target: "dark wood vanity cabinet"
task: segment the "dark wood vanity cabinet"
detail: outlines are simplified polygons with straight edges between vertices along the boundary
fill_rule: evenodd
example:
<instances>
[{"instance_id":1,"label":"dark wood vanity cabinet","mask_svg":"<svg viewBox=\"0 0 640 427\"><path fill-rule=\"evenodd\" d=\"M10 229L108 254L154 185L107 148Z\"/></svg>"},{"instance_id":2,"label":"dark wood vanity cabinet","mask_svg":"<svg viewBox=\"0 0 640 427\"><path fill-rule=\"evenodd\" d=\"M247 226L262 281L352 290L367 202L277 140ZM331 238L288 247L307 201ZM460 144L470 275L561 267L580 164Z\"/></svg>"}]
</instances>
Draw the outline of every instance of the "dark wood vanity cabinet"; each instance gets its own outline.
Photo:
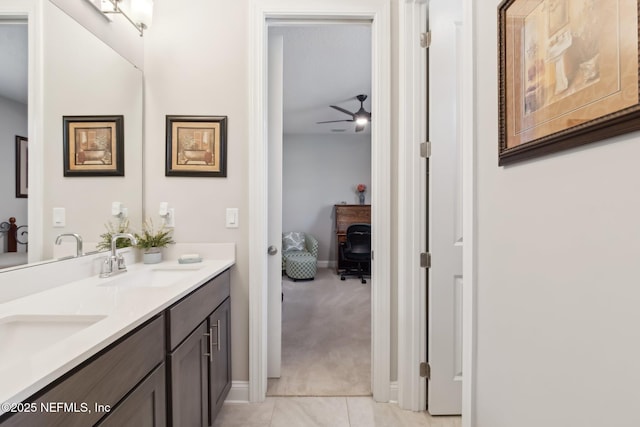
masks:
<instances>
[{"instance_id":1,"label":"dark wood vanity cabinet","mask_svg":"<svg viewBox=\"0 0 640 427\"><path fill-rule=\"evenodd\" d=\"M0 416L0 427L63 426L67 427L110 426L186 427L197 426L207 427L212 425L231 387L230 312L230 272L227 270L201 286L150 320L25 401L37 405L38 411L30 413L6 413ZM52 412L42 412L40 405L58 403L77 404L77 411L63 410ZM100 409L94 405L103 405Z\"/></svg>"},{"instance_id":2,"label":"dark wood vanity cabinet","mask_svg":"<svg viewBox=\"0 0 640 427\"><path fill-rule=\"evenodd\" d=\"M169 417L173 426L207 426L209 421L208 396L208 360L206 355L209 346L207 322L203 322L193 333L172 352L168 356L170 400Z\"/></svg>"},{"instance_id":3,"label":"dark wood vanity cabinet","mask_svg":"<svg viewBox=\"0 0 640 427\"><path fill-rule=\"evenodd\" d=\"M224 303L219 306L209 318L210 329L213 333L212 350L212 354L210 362L211 381L210 394L211 425L216 417L222 406L231 386L231 362L230 339L230 299L226 299Z\"/></svg>"},{"instance_id":4,"label":"dark wood vanity cabinet","mask_svg":"<svg viewBox=\"0 0 640 427\"><path fill-rule=\"evenodd\" d=\"M160 314L99 353L24 402L33 405L33 412L4 413L0 423L1 427L15 427L52 426L79 427L92 426L99 422L103 425L160 426L166 425L164 368L164 317ZM131 424L116 422L144 401L147 409L150 404L156 405L153 411L145 411L137 414L137 423Z\"/></svg>"},{"instance_id":5,"label":"dark wood vanity cabinet","mask_svg":"<svg viewBox=\"0 0 640 427\"><path fill-rule=\"evenodd\" d=\"M102 420L95 427L157 427L166 426L166 400L165 365L162 364L148 377L126 397Z\"/></svg>"},{"instance_id":6,"label":"dark wood vanity cabinet","mask_svg":"<svg viewBox=\"0 0 640 427\"><path fill-rule=\"evenodd\" d=\"M168 352L168 364L169 419L172 426L207 426L212 425L230 389L231 383L230 318L230 291L229 272L228 270L201 287L167 310Z\"/></svg>"}]
</instances>

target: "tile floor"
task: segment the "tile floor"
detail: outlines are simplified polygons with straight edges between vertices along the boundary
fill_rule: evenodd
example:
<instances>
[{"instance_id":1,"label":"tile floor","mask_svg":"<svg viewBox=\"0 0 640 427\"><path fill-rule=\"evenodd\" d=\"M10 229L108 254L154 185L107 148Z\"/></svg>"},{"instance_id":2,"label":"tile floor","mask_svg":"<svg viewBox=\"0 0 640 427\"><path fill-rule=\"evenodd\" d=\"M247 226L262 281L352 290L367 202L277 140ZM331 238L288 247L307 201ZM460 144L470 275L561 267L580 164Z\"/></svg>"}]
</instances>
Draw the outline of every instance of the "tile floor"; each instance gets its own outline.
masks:
<instances>
[{"instance_id":1,"label":"tile floor","mask_svg":"<svg viewBox=\"0 0 640 427\"><path fill-rule=\"evenodd\" d=\"M414 412L401 410L396 404L375 403L371 397L269 397L261 404L225 403L213 427L396 427L461 427L461 417L433 417L424 412Z\"/></svg>"}]
</instances>

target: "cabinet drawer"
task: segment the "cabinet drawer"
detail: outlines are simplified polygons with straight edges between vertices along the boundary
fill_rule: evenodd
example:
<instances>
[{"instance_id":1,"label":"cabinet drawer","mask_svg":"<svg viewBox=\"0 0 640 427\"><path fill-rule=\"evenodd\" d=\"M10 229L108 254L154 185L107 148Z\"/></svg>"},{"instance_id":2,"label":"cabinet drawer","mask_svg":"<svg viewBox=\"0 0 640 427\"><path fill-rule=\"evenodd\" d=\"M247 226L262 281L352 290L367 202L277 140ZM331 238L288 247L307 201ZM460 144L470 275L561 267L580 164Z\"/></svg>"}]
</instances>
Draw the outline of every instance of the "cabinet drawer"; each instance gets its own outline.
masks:
<instances>
[{"instance_id":1,"label":"cabinet drawer","mask_svg":"<svg viewBox=\"0 0 640 427\"><path fill-rule=\"evenodd\" d=\"M72 371L47 389L35 399L27 399L26 402L35 402L39 409L34 413L17 413L1 423L2 427L27 426L88 426L94 424L106 414L96 410L95 405L107 405L112 408L132 389L164 359L164 317L160 315L146 324L123 340L113 345ZM53 407L57 412L48 412L40 410L42 402L44 405L62 403L67 407Z\"/></svg>"},{"instance_id":2,"label":"cabinet drawer","mask_svg":"<svg viewBox=\"0 0 640 427\"><path fill-rule=\"evenodd\" d=\"M156 369L105 417L95 427L164 427L167 425L166 420L166 402L165 365L161 364Z\"/></svg>"},{"instance_id":3,"label":"cabinet drawer","mask_svg":"<svg viewBox=\"0 0 640 427\"><path fill-rule=\"evenodd\" d=\"M226 271L215 277L187 296L167 310L167 348L170 352L181 342L230 295L230 273L227 269Z\"/></svg>"}]
</instances>

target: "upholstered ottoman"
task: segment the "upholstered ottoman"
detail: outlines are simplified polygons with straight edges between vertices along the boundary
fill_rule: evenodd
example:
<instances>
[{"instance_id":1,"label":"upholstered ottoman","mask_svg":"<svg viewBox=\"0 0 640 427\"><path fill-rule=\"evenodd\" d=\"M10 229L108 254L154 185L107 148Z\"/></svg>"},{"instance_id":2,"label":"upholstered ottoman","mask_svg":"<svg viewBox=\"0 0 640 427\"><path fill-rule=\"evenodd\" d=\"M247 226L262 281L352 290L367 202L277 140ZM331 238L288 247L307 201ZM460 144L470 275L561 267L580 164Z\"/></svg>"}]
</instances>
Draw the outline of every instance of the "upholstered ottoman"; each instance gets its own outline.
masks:
<instances>
[{"instance_id":1,"label":"upholstered ottoman","mask_svg":"<svg viewBox=\"0 0 640 427\"><path fill-rule=\"evenodd\" d=\"M294 280L303 280L314 279L317 272L316 257L305 251L292 251L284 254L283 257L286 259L285 264L286 265L285 269L287 276Z\"/></svg>"}]
</instances>

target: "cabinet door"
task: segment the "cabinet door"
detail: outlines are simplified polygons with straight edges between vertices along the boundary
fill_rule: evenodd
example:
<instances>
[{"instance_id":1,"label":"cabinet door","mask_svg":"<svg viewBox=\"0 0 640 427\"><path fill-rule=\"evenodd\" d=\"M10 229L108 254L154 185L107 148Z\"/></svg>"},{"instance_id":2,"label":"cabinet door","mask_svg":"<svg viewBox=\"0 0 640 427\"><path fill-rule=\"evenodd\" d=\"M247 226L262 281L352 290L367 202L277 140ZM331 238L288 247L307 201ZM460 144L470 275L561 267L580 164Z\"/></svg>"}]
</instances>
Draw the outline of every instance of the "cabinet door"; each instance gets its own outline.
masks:
<instances>
[{"instance_id":1,"label":"cabinet door","mask_svg":"<svg viewBox=\"0 0 640 427\"><path fill-rule=\"evenodd\" d=\"M136 330L71 371L64 377L48 386L34 398L30 398L25 401L36 403L37 407L53 405L52 411L39 409L35 412L28 412L3 414L0 426L5 427L60 426L69 427L84 427L93 425L106 415L104 410L94 409L94 404L115 408L117 404L165 359L164 344L164 316L158 316ZM68 405L69 409L59 409L59 403Z\"/></svg>"},{"instance_id":2,"label":"cabinet door","mask_svg":"<svg viewBox=\"0 0 640 427\"><path fill-rule=\"evenodd\" d=\"M213 313L209 318L210 331L212 332L212 352L213 356L210 364L211 376L210 405L211 409L211 423L212 425L231 387L231 373L230 326L230 299L226 299Z\"/></svg>"},{"instance_id":3,"label":"cabinet door","mask_svg":"<svg viewBox=\"0 0 640 427\"><path fill-rule=\"evenodd\" d=\"M165 371L164 362L124 399L104 418L96 425L99 427L166 427Z\"/></svg>"},{"instance_id":4,"label":"cabinet door","mask_svg":"<svg viewBox=\"0 0 640 427\"><path fill-rule=\"evenodd\" d=\"M169 414L172 427L194 427L207 426L209 413L208 378L209 362L208 351L209 341L207 324L205 320L201 325L184 340L169 356L170 373L169 378L169 394L171 402Z\"/></svg>"}]
</instances>

